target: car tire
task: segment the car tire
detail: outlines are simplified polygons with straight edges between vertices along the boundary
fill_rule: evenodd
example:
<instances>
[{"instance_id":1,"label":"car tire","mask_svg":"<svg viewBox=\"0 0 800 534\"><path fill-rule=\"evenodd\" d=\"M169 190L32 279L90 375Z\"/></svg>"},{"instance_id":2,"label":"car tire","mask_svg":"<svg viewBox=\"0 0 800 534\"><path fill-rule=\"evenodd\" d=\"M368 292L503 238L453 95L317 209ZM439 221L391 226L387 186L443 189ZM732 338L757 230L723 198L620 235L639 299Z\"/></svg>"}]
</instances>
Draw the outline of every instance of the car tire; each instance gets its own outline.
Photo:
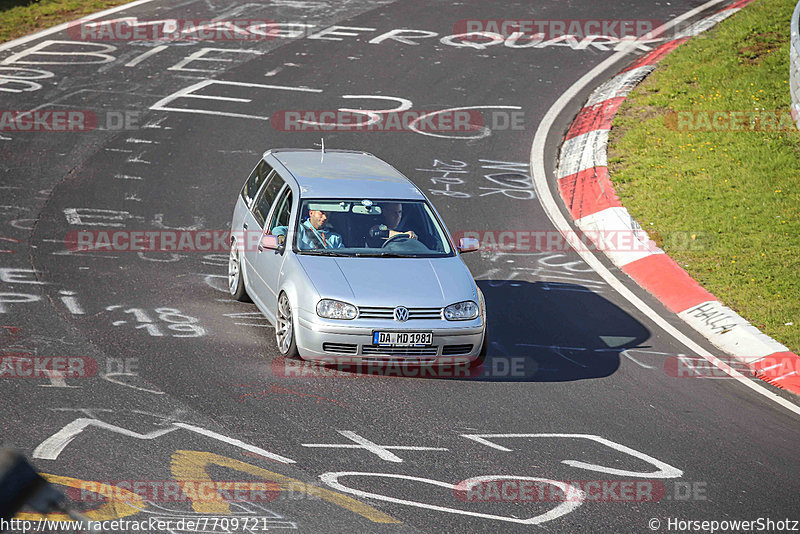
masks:
<instances>
[{"instance_id":1,"label":"car tire","mask_svg":"<svg viewBox=\"0 0 800 534\"><path fill-rule=\"evenodd\" d=\"M293 315L290 302L286 293L281 292L278 299L275 330L276 342L279 351L281 355L287 358L295 358L299 355L294 334L294 326Z\"/></svg>"},{"instance_id":2,"label":"car tire","mask_svg":"<svg viewBox=\"0 0 800 534\"><path fill-rule=\"evenodd\" d=\"M249 302L250 300L246 290L242 273L241 257L235 240L232 240L228 266L228 280L229 292L233 299L243 302Z\"/></svg>"}]
</instances>

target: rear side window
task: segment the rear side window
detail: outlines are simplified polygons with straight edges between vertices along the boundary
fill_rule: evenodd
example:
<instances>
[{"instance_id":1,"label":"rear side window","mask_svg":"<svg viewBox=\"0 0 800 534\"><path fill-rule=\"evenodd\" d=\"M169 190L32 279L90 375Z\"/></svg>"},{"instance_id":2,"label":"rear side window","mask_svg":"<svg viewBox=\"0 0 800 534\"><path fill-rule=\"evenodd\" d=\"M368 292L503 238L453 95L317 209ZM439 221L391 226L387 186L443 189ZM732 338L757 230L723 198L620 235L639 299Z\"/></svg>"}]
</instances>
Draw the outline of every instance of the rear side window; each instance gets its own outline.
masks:
<instances>
[{"instance_id":1,"label":"rear side window","mask_svg":"<svg viewBox=\"0 0 800 534\"><path fill-rule=\"evenodd\" d=\"M269 227L270 233L278 226L288 227L291 212L292 200L292 194L290 189L287 189L286 193L282 197L274 214L273 213L273 218Z\"/></svg>"},{"instance_id":2,"label":"rear side window","mask_svg":"<svg viewBox=\"0 0 800 534\"><path fill-rule=\"evenodd\" d=\"M271 166L264 161L262 159L248 178L241 192L243 198L248 207L252 206L253 201L259 189L272 170Z\"/></svg>"},{"instance_id":3,"label":"rear side window","mask_svg":"<svg viewBox=\"0 0 800 534\"><path fill-rule=\"evenodd\" d=\"M283 179L274 171L263 188L258 197L255 210L253 212L254 216L261 226L263 227L272 205L278 193L285 183Z\"/></svg>"}]
</instances>

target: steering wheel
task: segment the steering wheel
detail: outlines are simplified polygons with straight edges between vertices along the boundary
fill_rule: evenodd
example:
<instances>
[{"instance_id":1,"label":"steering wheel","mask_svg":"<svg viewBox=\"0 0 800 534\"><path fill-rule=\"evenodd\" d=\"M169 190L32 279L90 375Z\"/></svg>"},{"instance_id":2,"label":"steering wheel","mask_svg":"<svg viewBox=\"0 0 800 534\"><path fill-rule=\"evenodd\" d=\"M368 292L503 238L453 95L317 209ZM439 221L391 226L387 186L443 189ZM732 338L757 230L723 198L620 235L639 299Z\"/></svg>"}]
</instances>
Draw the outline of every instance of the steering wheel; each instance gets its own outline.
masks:
<instances>
[{"instance_id":1,"label":"steering wheel","mask_svg":"<svg viewBox=\"0 0 800 534\"><path fill-rule=\"evenodd\" d=\"M405 233L401 233L393 236L385 240L381 247L382 248L386 248L389 243L399 243L407 241L411 239L409 235Z\"/></svg>"}]
</instances>

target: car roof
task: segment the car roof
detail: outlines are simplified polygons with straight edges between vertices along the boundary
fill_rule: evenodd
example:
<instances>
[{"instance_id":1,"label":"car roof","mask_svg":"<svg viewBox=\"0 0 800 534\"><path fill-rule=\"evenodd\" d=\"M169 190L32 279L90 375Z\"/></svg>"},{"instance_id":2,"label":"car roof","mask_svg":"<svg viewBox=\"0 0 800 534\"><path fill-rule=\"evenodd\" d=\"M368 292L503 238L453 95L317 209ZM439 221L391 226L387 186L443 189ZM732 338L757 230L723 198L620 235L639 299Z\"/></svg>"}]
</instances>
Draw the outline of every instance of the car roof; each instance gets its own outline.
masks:
<instances>
[{"instance_id":1,"label":"car roof","mask_svg":"<svg viewBox=\"0 0 800 534\"><path fill-rule=\"evenodd\" d=\"M321 150L305 149L272 149L263 154L265 159L270 155L280 162L292 175L299 185L302 198L403 199L425 199L424 195L411 181L393 167L370 153L346 150L325 150L324 155Z\"/></svg>"}]
</instances>

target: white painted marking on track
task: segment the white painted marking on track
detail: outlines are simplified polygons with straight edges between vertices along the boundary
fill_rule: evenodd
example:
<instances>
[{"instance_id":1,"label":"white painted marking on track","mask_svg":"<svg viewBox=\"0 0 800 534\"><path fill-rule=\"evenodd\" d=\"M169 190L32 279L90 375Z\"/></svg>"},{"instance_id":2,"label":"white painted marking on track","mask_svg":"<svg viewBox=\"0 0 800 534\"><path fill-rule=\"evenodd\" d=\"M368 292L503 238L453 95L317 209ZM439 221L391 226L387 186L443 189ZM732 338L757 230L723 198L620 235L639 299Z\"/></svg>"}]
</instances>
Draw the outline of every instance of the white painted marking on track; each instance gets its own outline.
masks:
<instances>
[{"instance_id":1,"label":"white painted marking on track","mask_svg":"<svg viewBox=\"0 0 800 534\"><path fill-rule=\"evenodd\" d=\"M33 458L55 460L60 454L81 432L92 426L125 436L143 440L152 440L181 428L234 446L275 460L284 463L295 463L294 460L272 453L261 448L198 426L182 422L170 421L171 426L146 433L140 433L93 418L78 418L68 424L37 446L33 453ZM153 415L165 420L164 416Z\"/></svg>"},{"instance_id":2,"label":"white painted marking on track","mask_svg":"<svg viewBox=\"0 0 800 534\"><path fill-rule=\"evenodd\" d=\"M216 439L243 449L272 459L286 464L297 463L293 460L270 452L263 449L243 442L237 439L225 436L198 426L188 424L174 421L173 425L190 431Z\"/></svg>"},{"instance_id":3,"label":"white painted marking on track","mask_svg":"<svg viewBox=\"0 0 800 534\"><path fill-rule=\"evenodd\" d=\"M203 80L178 91L160 100L151 106L150 109L155 110L180 112L244 118L250 118L260 120L270 120L270 117L264 117L260 116L211 110L207 110L192 108L177 108L167 107L168 104L180 98L190 98L214 100L233 100L232 98L226 97L219 97L193 94L194 92L211 85L225 85L238 87L271 89L303 92L322 93L322 90L303 87L295 87L227 81L208 79ZM251 99L236 99L236 101L251 102Z\"/></svg>"},{"instance_id":4,"label":"white painted marking on track","mask_svg":"<svg viewBox=\"0 0 800 534\"><path fill-rule=\"evenodd\" d=\"M270 327L272 326L259 310L255 312L251 312L229 313L222 315L233 319L246 320L262 320L264 323L254 323L234 322L235 325L263 327ZM219 300L224 300L230 302L234 302L230 299L216 299Z\"/></svg>"},{"instance_id":5,"label":"white painted marking on track","mask_svg":"<svg viewBox=\"0 0 800 534\"><path fill-rule=\"evenodd\" d=\"M143 154L144 153L137 154L139 155L128 157L126 160L127 163L137 163L149 165L151 164L151 162L140 158Z\"/></svg>"},{"instance_id":6,"label":"white painted marking on track","mask_svg":"<svg viewBox=\"0 0 800 534\"><path fill-rule=\"evenodd\" d=\"M169 263L176 262L183 258L188 257L182 254L172 253L167 253L168 257L166 258L154 258L146 256L144 252L139 251L137 254L138 257L143 260L152 262Z\"/></svg>"},{"instance_id":7,"label":"white painted marking on track","mask_svg":"<svg viewBox=\"0 0 800 534\"><path fill-rule=\"evenodd\" d=\"M202 279L208 286L216 290L223 292L228 293L229 291L227 280L228 276L226 275L222 275L199 273L194 273L205 278Z\"/></svg>"},{"instance_id":8,"label":"white painted marking on track","mask_svg":"<svg viewBox=\"0 0 800 534\"><path fill-rule=\"evenodd\" d=\"M194 98L198 99L211 100L233 102L238 102L245 103L252 102L251 99L231 97L218 96L208 95L203 95L189 94L184 96L184 98Z\"/></svg>"},{"instance_id":9,"label":"white painted marking on track","mask_svg":"<svg viewBox=\"0 0 800 534\"><path fill-rule=\"evenodd\" d=\"M65 290L61 290L60 293L61 297L60 298L69 312L74 315L80 315L85 314L85 312L80 305L77 300L75 296L77 292Z\"/></svg>"},{"instance_id":10,"label":"white painted marking on track","mask_svg":"<svg viewBox=\"0 0 800 534\"><path fill-rule=\"evenodd\" d=\"M166 129L168 130L173 128L163 126L160 124L165 121L167 117L165 116L152 121L148 121L143 127L145 129Z\"/></svg>"},{"instance_id":11,"label":"white painted marking on track","mask_svg":"<svg viewBox=\"0 0 800 534\"><path fill-rule=\"evenodd\" d=\"M27 48L6 58L0 62L0 65L89 65L109 63L113 62L116 57L105 53L117 50L116 46L106 44L58 40L45 40L29 48ZM88 57L99 58L97 61L38 61L22 60L28 56L37 56L71 57L84 56ZM56 52L44 50L52 45L71 45L83 47L94 47L94 51L60 51Z\"/></svg>"},{"instance_id":12,"label":"white painted marking on track","mask_svg":"<svg viewBox=\"0 0 800 534\"><path fill-rule=\"evenodd\" d=\"M168 68L168 70L177 71L183 71L207 73L214 73L220 69L209 69L189 68L185 67L192 62L214 62L231 63L235 60L221 57L205 57L208 52L248 54L263 54L259 51L244 49L226 49L220 48L204 47L199 50L194 52L176 64Z\"/></svg>"},{"instance_id":13,"label":"white painted marking on track","mask_svg":"<svg viewBox=\"0 0 800 534\"><path fill-rule=\"evenodd\" d=\"M138 56L124 65L126 67L133 67L152 56L169 47L166 45L160 45Z\"/></svg>"},{"instance_id":14,"label":"white painted marking on track","mask_svg":"<svg viewBox=\"0 0 800 534\"><path fill-rule=\"evenodd\" d=\"M51 255L70 256L87 257L91 257L109 259L118 259L118 256L103 254L92 254L87 251L92 250L99 250L95 248L87 248L86 251L81 251L63 250L51 252ZM43 242L53 243L63 245L68 245L77 246L77 241L69 241L65 239L42 239Z\"/></svg>"},{"instance_id":15,"label":"white painted marking on track","mask_svg":"<svg viewBox=\"0 0 800 534\"><path fill-rule=\"evenodd\" d=\"M370 119L366 122L357 124L360 127L368 126L380 121L382 113L396 113L408 110L412 107L413 103L409 100L404 98L391 96L369 95L342 95L342 99L369 99L386 100L398 102L398 106L394 108L380 109L369 109L339 108L339 111L366 115ZM334 124L330 123L322 123L314 121L300 120L298 122L305 124L331 127L341 125L338 123ZM345 124L340 126L349 126Z\"/></svg>"},{"instance_id":16,"label":"white painted marking on track","mask_svg":"<svg viewBox=\"0 0 800 534\"><path fill-rule=\"evenodd\" d=\"M136 432L92 418L78 418L64 426L64 427L41 443L34 449L33 458L53 460L57 459L61 452L84 430L89 427L93 426L114 432L121 435L138 439L147 440L151 440L159 437L176 430L175 426L153 431L148 433L140 433Z\"/></svg>"},{"instance_id":17,"label":"white painted marking on track","mask_svg":"<svg viewBox=\"0 0 800 534\"><path fill-rule=\"evenodd\" d=\"M40 90L43 86L39 83L32 81L51 78L56 75L52 72L40 69L22 68L4 66L0 66L0 91L5 92L14 93L31 92ZM23 87L18 89L6 87L15 85ZM26 74L22 75L23 70ZM10 140L9 137L4 139Z\"/></svg>"},{"instance_id":18,"label":"white painted marking on track","mask_svg":"<svg viewBox=\"0 0 800 534\"><path fill-rule=\"evenodd\" d=\"M520 343L515 345L517 346L536 347L540 348L544 348L548 349L557 355L574 364L578 366L583 368L587 368L588 366L570 358L563 353L564 350L577 350L582 351L587 349L583 347L565 347L530 344L524 343Z\"/></svg>"},{"instance_id":19,"label":"white painted marking on track","mask_svg":"<svg viewBox=\"0 0 800 534\"><path fill-rule=\"evenodd\" d=\"M677 478L683 475L683 471L658 460L644 453L596 435L584 434L535 433L522 433L518 434L462 434L461 436L494 449L510 453L514 450L494 443L488 439L511 438L574 438L585 439L599 443L644 461L659 469L654 472L638 472L607 467L575 460L562 460L561 463L582 469L626 477L651 478Z\"/></svg>"},{"instance_id":20,"label":"white painted marking on track","mask_svg":"<svg viewBox=\"0 0 800 534\"><path fill-rule=\"evenodd\" d=\"M178 230L193 231L202 229L205 221L204 217L200 216L192 216L193 224L186 226L168 226L164 224L164 214L160 213L156 213L153 217L152 223L156 228L168 230Z\"/></svg>"},{"instance_id":21,"label":"white painted marking on track","mask_svg":"<svg viewBox=\"0 0 800 534\"><path fill-rule=\"evenodd\" d=\"M418 129L416 125L430 116L438 115L438 114L457 111L462 111L474 109L510 109L521 110L521 106L487 105L472 106L448 108L424 114L414 119L408 126L409 130L413 131L420 134L434 137L450 139L479 139L491 135L491 130L483 125L479 133L472 136L448 135L428 132Z\"/></svg>"},{"instance_id":22,"label":"white painted marking on track","mask_svg":"<svg viewBox=\"0 0 800 534\"><path fill-rule=\"evenodd\" d=\"M615 53L588 72L566 90L550 108L541 121L536 131L530 154L531 173L536 191L543 209L556 229L566 235L573 230L561 211L550 190L545 165L545 151L547 137L556 120L563 110L576 96L605 71L630 52L631 47ZM750 380L696 343L668 322L624 285L593 253L587 250L575 250L585 262L614 289L657 326L695 353L705 358L711 363L756 393L762 395L795 414L800 416L800 407ZM651 38L653 33L660 35L670 28L704 10L721 3L726 0L710 0L657 28L645 37Z\"/></svg>"},{"instance_id":23,"label":"white painted marking on track","mask_svg":"<svg viewBox=\"0 0 800 534\"><path fill-rule=\"evenodd\" d=\"M647 351L639 349L626 349L622 351L621 350L620 355L624 356L638 365L643 368L653 370L651 369L656 369L659 367L649 365L642 362L633 357L631 353L632 350L636 350L638 352L649 354L654 354L664 356L671 356L671 354L661 352ZM681 353L677 356L683 356Z\"/></svg>"},{"instance_id":24,"label":"white painted marking on track","mask_svg":"<svg viewBox=\"0 0 800 534\"><path fill-rule=\"evenodd\" d=\"M138 377L139 375L132 373L108 373L101 375L102 379L108 381L108 382L133 389L137 391L142 391L146 393L151 393L155 395L162 395L166 394L162 391L157 389L144 388L140 386L135 386L114 378L112 377L123 376L134 376Z\"/></svg>"},{"instance_id":25,"label":"white painted marking on track","mask_svg":"<svg viewBox=\"0 0 800 534\"><path fill-rule=\"evenodd\" d=\"M447 448L422 447L418 446L397 446L379 445L351 431L336 430L338 433L356 443L354 444L300 444L305 447L318 448L334 448L357 449L363 449L372 453L386 461L397 463L402 463L403 459L390 452L389 449L396 450L425 451L447 451Z\"/></svg>"},{"instance_id":26,"label":"white painted marking on track","mask_svg":"<svg viewBox=\"0 0 800 534\"><path fill-rule=\"evenodd\" d=\"M65 377L63 373L59 371L49 370L45 369L44 372L50 380L50 384L43 384L38 387L45 387L66 388L71 389L80 388L80 386L70 386L66 384Z\"/></svg>"},{"instance_id":27,"label":"white painted marking on track","mask_svg":"<svg viewBox=\"0 0 800 534\"><path fill-rule=\"evenodd\" d=\"M320 479L330 487L344 493L351 494L362 498L373 499L420 508L461 515L528 525L540 524L555 519L572 511L583 503L585 499L585 492L564 482L546 479L508 475L486 475L490 479L506 479L538 481L555 485L561 489L565 495L575 495L577 499L564 502L544 514L525 519L481 513L396 498L355 489L345 486L338 480L342 477L351 476L375 477L408 480L454 490L461 489L456 485L432 479L399 474L356 472L328 472L320 475Z\"/></svg>"},{"instance_id":28,"label":"white painted marking on track","mask_svg":"<svg viewBox=\"0 0 800 534\"><path fill-rule=\"evenodd\" d=\"M242 154L255 155L259 155L260 153L249 150L224 150L218 149L217 151L218 153L229 154Z\"/></svg>"}]
</instances>

